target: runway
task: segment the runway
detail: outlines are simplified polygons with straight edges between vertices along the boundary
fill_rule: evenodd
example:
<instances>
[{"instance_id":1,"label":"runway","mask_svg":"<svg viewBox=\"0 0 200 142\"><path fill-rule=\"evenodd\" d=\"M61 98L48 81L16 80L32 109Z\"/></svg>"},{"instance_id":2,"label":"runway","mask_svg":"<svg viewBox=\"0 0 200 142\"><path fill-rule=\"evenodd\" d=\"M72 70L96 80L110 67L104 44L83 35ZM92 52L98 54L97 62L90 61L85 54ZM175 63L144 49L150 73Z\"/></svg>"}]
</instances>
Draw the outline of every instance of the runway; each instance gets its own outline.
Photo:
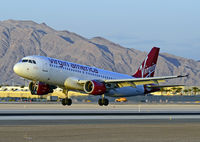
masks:
<instances>
[{"instance_id":1,"label":"runway","mask_svg":"<svg viewBox=\"0 0 200 142\"><path fill-rule=\"evenodd\" d=\"M200 105L161 105L163 104L155 105L144 105L140 104L136 105L112 105L108 107L102 107L92 104L89 105L85 104L80 104L68 107L57 104L0 104L0 120L57 120L112 120L154 120L152 119L160 120L164 119L169 120L188 119L195 119L200 120Z\"/></svg>"},{"instance_id":2,"label":"runway","mask_svg":"<svg viewBox=\"0 0 200 142\"><path fill-rule=\"evenodd\" d=\"M35 141L40 142L60 142L64 141L77 142L103 142L101 141L110 142L114 141L119 142L125 141L128 142L136 141L134 142L175 142L179 141L184 142L199 142L200 137L199 133L200 127L200 105L178 105L174 104L168 105L145 105L141 104L129 105L111 105L107 107L100 107L94 104L74 104L73 106L67 107L57 104L0 104L0 141L13 142L11 141L20 142L25 141L31 142Z\"/></svg>"}]
</instances>

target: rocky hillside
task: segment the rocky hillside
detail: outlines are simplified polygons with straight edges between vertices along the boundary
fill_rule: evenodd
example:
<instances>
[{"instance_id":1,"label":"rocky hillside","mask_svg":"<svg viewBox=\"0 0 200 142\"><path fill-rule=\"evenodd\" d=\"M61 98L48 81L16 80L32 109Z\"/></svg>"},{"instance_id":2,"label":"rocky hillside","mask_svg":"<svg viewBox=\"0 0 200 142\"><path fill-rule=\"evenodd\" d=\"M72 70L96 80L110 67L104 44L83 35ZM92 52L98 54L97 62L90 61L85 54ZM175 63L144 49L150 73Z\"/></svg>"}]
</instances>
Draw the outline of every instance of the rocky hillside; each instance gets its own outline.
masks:
<instances>
[{"instance_id":1,"label":"rocky hillside","mask_svg":"<svg viewBox=\"0 0 200 142\"><path fill-rule=\"evenodd\" d=\"M23 83L22 79L14 74L12 68L15 63L19 61L22 57L35 54L53 57L74 62L98 67L122 73L133 74L137 69L145 57L146 53L134 49L126 48L105 39L100 37L95 37L91 39L88 39L74 33L67 31L57 31L48 26L44 23L38 24L32 21L20 21L9 20L0 22L0 84L11 84L11 82L18 84ZM174 84L199 85L200 77L200 62L172 55L166 53L161 53L159 58L156 72L156 76L170 75L185 74L189 74L191 78L185 79L176 79L169 82Z\"/></svg>"}]
</instances>

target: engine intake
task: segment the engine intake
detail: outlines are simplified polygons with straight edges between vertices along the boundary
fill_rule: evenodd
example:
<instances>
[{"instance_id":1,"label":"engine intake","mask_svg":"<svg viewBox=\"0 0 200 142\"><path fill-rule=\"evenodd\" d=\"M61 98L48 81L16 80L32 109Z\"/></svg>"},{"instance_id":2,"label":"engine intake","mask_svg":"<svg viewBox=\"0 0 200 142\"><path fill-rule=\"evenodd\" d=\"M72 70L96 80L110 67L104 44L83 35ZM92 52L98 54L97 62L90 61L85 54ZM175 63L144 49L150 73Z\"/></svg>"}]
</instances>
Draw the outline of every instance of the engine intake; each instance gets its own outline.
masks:
<instances>
[{"instance_id":1,"label":"engine intake","mask_svg":"<svg viewBox=\"0 0 200 142\"><path fill-rule=\"evenodd\" d=\"M99 81L95 80L90 80L92 81L87 81L84 85L84 91L89 94L96 95L101 95L105 93L106 92L106 88L105 84Z\"/></svg>"}]
</instances>

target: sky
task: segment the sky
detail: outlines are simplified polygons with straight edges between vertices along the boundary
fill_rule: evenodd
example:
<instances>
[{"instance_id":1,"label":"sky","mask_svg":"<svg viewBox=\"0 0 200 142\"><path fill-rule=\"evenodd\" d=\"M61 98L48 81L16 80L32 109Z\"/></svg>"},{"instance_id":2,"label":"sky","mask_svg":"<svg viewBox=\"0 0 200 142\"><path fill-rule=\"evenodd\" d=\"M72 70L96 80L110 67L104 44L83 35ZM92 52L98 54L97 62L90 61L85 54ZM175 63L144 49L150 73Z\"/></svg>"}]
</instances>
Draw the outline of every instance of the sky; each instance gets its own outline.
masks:
<instances>
[{"instance_id":1,"label":"sky","mask_svg":"<svg viewBox=\"0 0 200 142\"><path fill-rule=\"evenodd\" d=\"M45 23L49 26L57 30L67 30L76 33L89 39L93 37L100 36L128 48L134 48L139 50L148 52L153 46L161 47L161 52L165 52L179 56L196 60L200 60L200 0L132 0L15 0L0 0L0 21L11 19L18 20L32 20L38 23Z\"/></svg>"}]
</instances>

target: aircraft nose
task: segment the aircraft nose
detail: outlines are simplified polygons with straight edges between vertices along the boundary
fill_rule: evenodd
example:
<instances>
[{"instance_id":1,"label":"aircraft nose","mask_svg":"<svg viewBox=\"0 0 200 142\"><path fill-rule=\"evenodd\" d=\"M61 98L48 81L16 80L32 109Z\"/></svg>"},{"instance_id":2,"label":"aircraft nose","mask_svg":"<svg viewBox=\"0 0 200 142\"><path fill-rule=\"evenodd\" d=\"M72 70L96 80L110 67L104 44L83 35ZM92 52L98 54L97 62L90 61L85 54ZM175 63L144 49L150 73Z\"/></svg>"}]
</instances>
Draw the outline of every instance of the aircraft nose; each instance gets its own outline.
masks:
<instances>
[{"instance_id":1,"label":"aircraft nose","mask_svg":"<svg viewBox=\"0 0 200 142\"><path fill-rule=\"evenodd\" d=\"M13 70L16 74L19 74L20 66L19 68L19 63L18 63L14 65Z\"/></svg>"}]
</instances>

